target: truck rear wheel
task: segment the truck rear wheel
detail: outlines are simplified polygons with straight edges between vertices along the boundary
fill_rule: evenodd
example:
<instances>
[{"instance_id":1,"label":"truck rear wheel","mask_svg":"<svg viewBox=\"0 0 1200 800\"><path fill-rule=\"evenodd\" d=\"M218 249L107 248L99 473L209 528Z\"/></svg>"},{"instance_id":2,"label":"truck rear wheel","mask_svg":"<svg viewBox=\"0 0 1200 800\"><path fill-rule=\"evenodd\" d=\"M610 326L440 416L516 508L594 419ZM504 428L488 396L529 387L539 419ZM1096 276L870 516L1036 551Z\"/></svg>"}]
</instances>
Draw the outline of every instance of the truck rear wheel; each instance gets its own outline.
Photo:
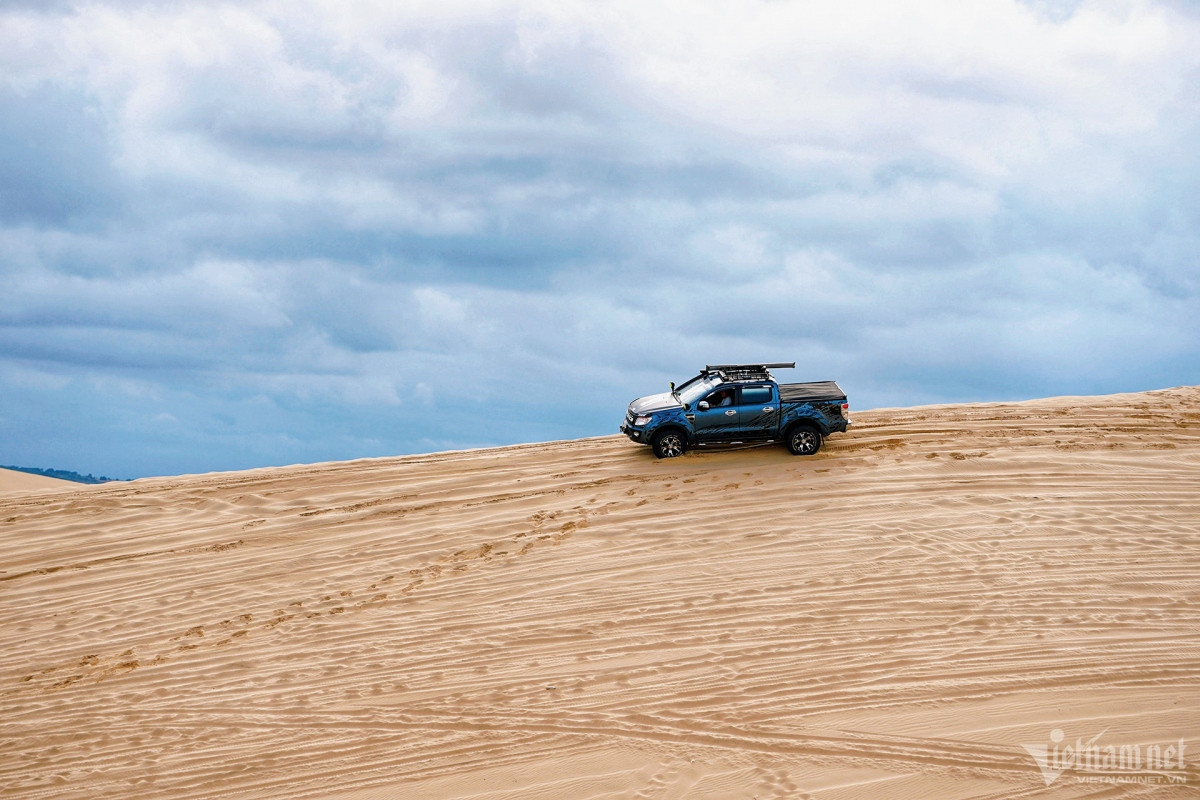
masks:
<instances>
[{"instance_id":1,"label":"truck rear wheel","mask_svg":"<svg viewBox=\"0 0 1200 800\"><path fill-rule=\"evenodd\" d=\"M822 437L819 431L806 425L798 425L789 430L786 441L789 451L795 455L812 455L819 451L822 443Z\"/></svg>"},{"instance_id":2,"label":"truck rear wheel","mask_svg":"<svg viewBox=\"0 0 1200 800\"><path fill-rule=\"evenodd\" d=\"M672 429L661 432L654 438L652 446L655 454L658 458L672 458L681 455L686 451L687 445L686 440L680 431Z\"/></svg>"}]
</instances>

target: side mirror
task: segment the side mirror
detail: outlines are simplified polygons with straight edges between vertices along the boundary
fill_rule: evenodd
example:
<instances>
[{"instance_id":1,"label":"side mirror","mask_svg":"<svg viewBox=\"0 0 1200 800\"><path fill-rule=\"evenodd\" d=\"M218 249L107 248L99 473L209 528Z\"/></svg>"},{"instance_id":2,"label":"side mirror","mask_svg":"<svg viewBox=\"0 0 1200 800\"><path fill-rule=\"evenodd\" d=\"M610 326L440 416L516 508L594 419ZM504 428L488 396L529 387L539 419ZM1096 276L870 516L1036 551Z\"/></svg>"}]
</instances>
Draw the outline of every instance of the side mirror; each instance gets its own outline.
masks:
<instances>
[{"instance_id":1,"label":"side mirror","mask_svg":"<svg viewBox=\"0 0 1200 800\"><path fill-rule=\"evenodd\" d=\"M672 380L669 384L672 394L675 390L675 384Z\"/></svg>"},{"instance_id":2,"label":"side mirror","mask_svg":"<svg viewBox=\"0 0 1200 800\"><path fill-rule=\"evenodd\" d=\"M706 401L700 401L698 404L698 409L702 411L710 409L710 404Z\"/></svg>"}]
</instances>

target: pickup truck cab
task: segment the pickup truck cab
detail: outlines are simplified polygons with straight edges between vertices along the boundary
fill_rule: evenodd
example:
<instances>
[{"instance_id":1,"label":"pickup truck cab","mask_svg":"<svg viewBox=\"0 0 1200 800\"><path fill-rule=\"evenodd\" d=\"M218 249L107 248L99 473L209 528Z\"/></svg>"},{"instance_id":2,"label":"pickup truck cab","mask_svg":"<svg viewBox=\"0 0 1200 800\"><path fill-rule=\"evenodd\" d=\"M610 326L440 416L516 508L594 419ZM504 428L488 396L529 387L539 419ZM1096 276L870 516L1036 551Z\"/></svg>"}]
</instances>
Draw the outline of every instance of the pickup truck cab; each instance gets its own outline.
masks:
<instances>
[{"instance_id":1,"label":"pickup truck cab","mask_svg":"<svg viewBox=\"0 0 1200 800\"><path fill-rule=\"evenodd\" d=\"M844 432L850 424L846 395L834 381L786 384L778 384L769 369L795 367L793 362L751 365L709 365L699 374L678 387L672 383L669 392L639 398L630 403L620 431L636 442L651 445L656 456L662 458L678 457L691 447L726 444L777 441L783 442L795 455L812 455L820 449L824 437L836 432Z\"/></svg>"}]
</instances>

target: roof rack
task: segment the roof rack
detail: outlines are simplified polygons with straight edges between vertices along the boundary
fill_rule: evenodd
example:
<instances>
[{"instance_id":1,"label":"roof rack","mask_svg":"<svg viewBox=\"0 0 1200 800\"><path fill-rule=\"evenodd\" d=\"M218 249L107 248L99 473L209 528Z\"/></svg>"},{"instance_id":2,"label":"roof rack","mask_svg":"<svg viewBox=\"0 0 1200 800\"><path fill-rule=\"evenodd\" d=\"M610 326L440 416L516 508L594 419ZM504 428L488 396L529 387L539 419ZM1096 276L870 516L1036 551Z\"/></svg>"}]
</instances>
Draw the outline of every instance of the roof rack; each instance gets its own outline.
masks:
<instances>
[{"instance_id":1,"label":"roof rack","mask_svg":"<svg viewBox=\"0 0 1200 800\"><path fill-rule=\"evenodd\" d=\"M704 370L704 374L718 374L725 380L733 381L740 380L750 380L771 379L769 369L794 368L796 362L779 362L777 363L755 364L741 364L707 365Z\"/></svg>"}]
</instances>

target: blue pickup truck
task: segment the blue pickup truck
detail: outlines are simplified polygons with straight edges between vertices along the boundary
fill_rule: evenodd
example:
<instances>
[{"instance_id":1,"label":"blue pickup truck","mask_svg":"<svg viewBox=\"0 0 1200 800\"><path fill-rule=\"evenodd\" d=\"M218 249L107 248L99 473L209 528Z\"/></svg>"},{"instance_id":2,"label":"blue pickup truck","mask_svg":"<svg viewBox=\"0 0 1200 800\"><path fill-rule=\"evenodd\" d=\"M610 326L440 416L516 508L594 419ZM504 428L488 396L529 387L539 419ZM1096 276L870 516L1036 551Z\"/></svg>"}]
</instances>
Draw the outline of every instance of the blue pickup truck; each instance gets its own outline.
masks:
<instances>
[{"instance_id":1,"label":"blue pickup truck","mask_svg":"<svg viewBox=\"0 0 1200 800\"><path fill-rule=\"evenodd\" d=\"M781 441L796 455L810 455L819 451L824 437L835 432L844 432L850 424L847 397L834 381L778 384L769 370L795 367L792 362L748 365L709 365L699 374L677 387L673 382L669 392L639 398L630 403L620 431L636 442L650 445L658 458L677 457L692 447L718 444Z\"/></svg>"}]
</instances>

